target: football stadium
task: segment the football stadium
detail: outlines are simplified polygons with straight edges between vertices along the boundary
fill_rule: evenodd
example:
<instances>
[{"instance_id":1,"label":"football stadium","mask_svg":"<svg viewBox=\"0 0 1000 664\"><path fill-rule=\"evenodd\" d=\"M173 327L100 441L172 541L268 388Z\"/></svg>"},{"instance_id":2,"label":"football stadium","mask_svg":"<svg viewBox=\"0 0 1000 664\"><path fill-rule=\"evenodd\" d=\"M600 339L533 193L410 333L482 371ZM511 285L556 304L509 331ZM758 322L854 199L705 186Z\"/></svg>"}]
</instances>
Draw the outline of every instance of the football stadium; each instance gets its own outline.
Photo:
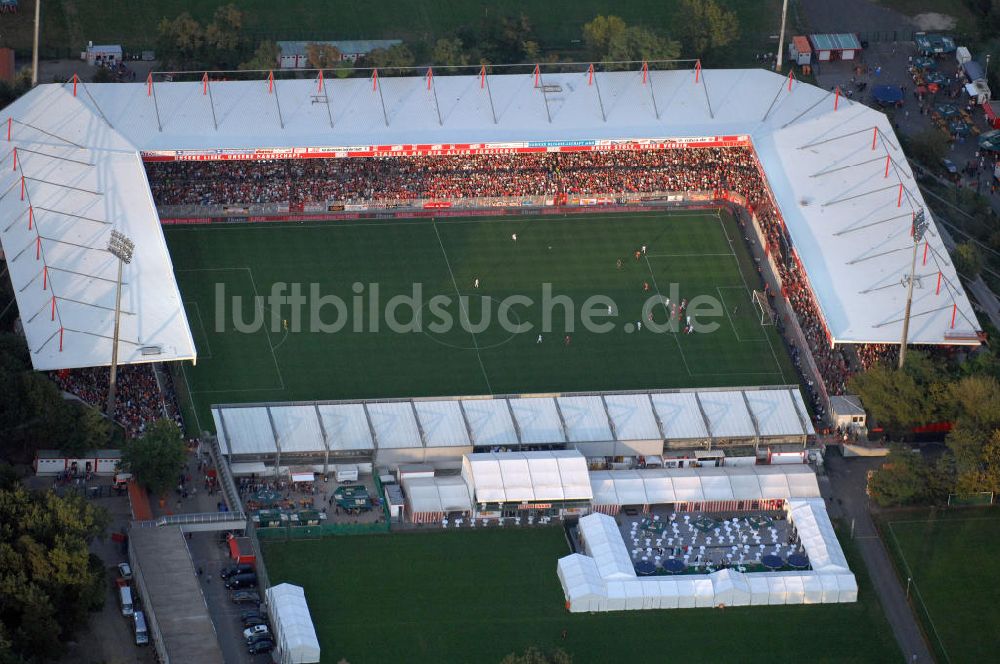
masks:
<instances>
[{"instance_id":1,"label":"football stadium","mask_svg":"<svg viewBox=\"0 0 1000 664\"><path fill-rule=\"evenodd\" d=\"M729 607L725 630L756 619L809 629L819 615L839 624L844 648L897 656L862 570L852 570L809 465L822 463L820 440L851 375L899 351L900 344L978 346L982 330L887 117L840 94L764 70L703 70L699 63L639 63L629 71L499 68L455 75L424 69L396 76L228 79L220 73L185 82L151 77L145 83L40 85L9 107L0 235L33 365L85 400L101 400L113 349L121 366L122 394L115 417L130 435L141 433L151 384L176 395L174 415L218 459L229 509L244 516L274 579L302 584L325 657L371 660L356 626L373 620L401 574L456 575L426 591L428 614L403 612L385 648L401 657L414 641L418 659L502 657L493 645L459 652L448 634L479 631L493 615L492 636L523 628L533 643L570 648L583 662L614 656L598 643L567 644L512 616L532 607L551 630L655 629L655 610ZM135 243L125 265L106 249L113 230ZM519 577L516 565L493 560L504 549L544 571ZM316 566L325 561L359 570L330 581ZM335 591L359 603L354 614L326 597ZM314 503L329 479L340 485L324 506Z\"/></svg>"}]
</instances>

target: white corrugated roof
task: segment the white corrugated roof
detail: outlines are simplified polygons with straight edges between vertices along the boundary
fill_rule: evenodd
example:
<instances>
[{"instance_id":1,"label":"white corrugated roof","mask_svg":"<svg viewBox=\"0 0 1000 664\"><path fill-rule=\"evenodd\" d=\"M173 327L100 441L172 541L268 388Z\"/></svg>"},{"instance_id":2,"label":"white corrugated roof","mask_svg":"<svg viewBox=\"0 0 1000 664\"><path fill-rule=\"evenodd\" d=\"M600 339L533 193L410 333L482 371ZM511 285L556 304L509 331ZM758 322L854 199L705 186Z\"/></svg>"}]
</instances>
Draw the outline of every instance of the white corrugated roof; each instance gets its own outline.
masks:
<instances>
[{"instance_id":1,"label":"white corrugated roof","mask_svg":"<svg viewBox=\"0 0 1000 664\"><path fill-rule=\"evenodd\" d=\"M325 445L314 406L278 406L270 408L275 427L279 433L279 438L282 452L311 452L325 450Z\"/></svg>"},{"instance_id":2,"label":"white corrugated roof","mask_svg":"<svg viewBox=\"0 0 1000 664\"><path fill-rule=\"evenodd\" d=\"M462 412L458 401L451 400L429 401L417 400L414 404L419 422L423 431L427 447L454 447L471 445Z\"/></svg>"},{"instance_id":3,"label":"white corrugated roof","mask_svg":"<svg viewBox=\"0 0 1000 664\"><path fill-rule=\"evenodd\" d=\"M600 396L570 396L557 398L557 402L565 424L568 438L572 442L582 442L609 441L614 440L608 421L608 416L605 410Z\"/></svg>"},{"instance_id":4,"label":"white corrugated roof","mask_svg":"<svg viewBox=\"0 0 1000 664\"><path fill-rule=\"evenodd\" d=\"M473 400L469 399L462 402L461 406L472 433L474 445L484 446L494 446L517 445L518 439L506 399L491 399Z\"/></svg>"},{"instance_id":5,"label":"white corrugated roof","mask_svg":"<svg viewBox=\"0 0 1000 664\"><path fill-rule=\"evenodd\" d=\"M265 454L274 453L276 448L273 430L265 407L250 407L235 409L226 409L221 416L216 418L217 424L221 424L231 454Z\"/></svg>"},{"instance_id":6,"label":"white corrugated roof","mask_svg":"<svg viewBox=\"0 0 1000 664\"><path fill-rule=\"evenodd\" d=\"M709 434L707 430L696 399L695 393L691 392L653 394L651 399L662 426L665 439L691 439L708 438Z\"/></svg>"},{"instance_id":7,"label":"white corrugated roof","mask_svg":"<svg viewBox=\"0 0 1000 664\"><path fill-rule=\"evenodd\" d=\"M804 427L789 391L775 390L745 391L746 400L756 420L760 434L764 436L805 435Z\"/></svg>"},{"instance_id":8,"label":"white corrugated roof","mask_svg":"<svg viewBox=\"0 0 1000 664\"><path fill-rule=\"evenodd\" d=\"M555 401L550 397L510 399L509 403L521 435L521 442L525 444L550 444L556 442L566 442L559 415L555 405Z\"/></svg>"},{"instance_id":9,"label":"white corrugated roof","mask_svg":"<svg viewBox=\"0 0 1000 664\"><path fill-rule=\"evenodd\" d=\"M755 429L743 398L743 393L739 391L714 391L698 393L698 399L707 418L713 437L728 438L750 437L754 435Z\"/></svg>"},{"instance_id":10,"label":"white corrugated roof","mask_svg":"<svg viewBox=\"0 0 1000 664\"><path fill-rule=\"evenodd\" d=\"M319 405L318 409L323 425L330 440L331 451L370 450L374 448L370 429L363 404L358 403L351 404L335 404Z\"/></svg>"},{"instance_id":11,"label":"white corrugated roof","mask_svg":"<svg viewBox=\"0 0 1000 664\"><path fill-rule=\"evenodd\" d=\"M615 436L617 440L657 440L663 437L658 427L649 395L645 394L611 394L604 396L607 412L614 426Z\"/></svg>"},{"instance_id":12,"label":"white corrugated roof","mask_svg":"<svg viewBox=\"0 0 1000 664\"><path fill-rule=\"evenodd\" d=\"M407 401L401 402L369 402L365 405L377 440L377 447L381 449L402 448L417 448L422 446L422 442L411 402Z\"/></svg>"}]
</instances>

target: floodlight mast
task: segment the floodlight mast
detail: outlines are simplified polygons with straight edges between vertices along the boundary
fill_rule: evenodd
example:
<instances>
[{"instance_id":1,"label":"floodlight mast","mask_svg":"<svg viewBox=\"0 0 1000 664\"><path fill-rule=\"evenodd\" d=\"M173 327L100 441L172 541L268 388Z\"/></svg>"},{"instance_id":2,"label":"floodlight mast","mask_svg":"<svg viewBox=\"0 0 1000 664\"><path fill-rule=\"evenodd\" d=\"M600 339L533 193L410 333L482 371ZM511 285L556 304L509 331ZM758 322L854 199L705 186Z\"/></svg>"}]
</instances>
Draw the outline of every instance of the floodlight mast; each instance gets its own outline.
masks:
<instances>
[{"instance_id":1,"label":"floodlight mast","mask_svg":"<svg viewBox=\"0 0 1000 664\"><path fill-rule=\"evenodd\" d=\"M907 288L907 296L904 315L898 367L902 369L904 365L907 345L908 332L911 310L913 286L915 278L915 271L917 252L917 248L922 239L928 225L925 216L925 210L921 208L914 217L912 226L913 248L911 266Z\"/></svg>"},{"instance_id":2,"label":"floodlight mast","mask_svg":"<svg viewBox=\"0 0 1000 664\"><path fill-rule=\"evenodd\" d=\"M106 414L113 422L114 416L116 393L116 379L118 356L121 304L121 297L123 266L131 262L134 251L134 243L126 236L118 231L113 230L107 248L108 252L118 259L118 266L116 288L116 298L112 357L111 361L107 407Z\"/></svg>"}]
</instances>

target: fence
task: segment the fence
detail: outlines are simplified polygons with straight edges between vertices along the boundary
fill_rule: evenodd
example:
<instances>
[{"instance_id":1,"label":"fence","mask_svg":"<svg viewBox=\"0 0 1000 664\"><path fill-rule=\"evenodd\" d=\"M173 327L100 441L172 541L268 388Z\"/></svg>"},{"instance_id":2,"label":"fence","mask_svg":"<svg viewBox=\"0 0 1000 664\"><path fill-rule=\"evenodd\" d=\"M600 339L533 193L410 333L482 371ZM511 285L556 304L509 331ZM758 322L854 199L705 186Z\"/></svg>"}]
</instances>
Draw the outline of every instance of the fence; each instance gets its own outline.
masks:
<instances>
[{"instance_id":1,"label":"fence","mask_svg":"<svg viewBox=\"0 0 1000 664\"><path fill-rule=\"evenodd\" d=\"M349 523L328 523L312 526L286 526L262 528L255 528L257 536L263 541L286 541L304 539L319 539L330 536L381 534L389 532L390 526L388 521L374 523L357 524Z\"/></svg>"}]
</instances>

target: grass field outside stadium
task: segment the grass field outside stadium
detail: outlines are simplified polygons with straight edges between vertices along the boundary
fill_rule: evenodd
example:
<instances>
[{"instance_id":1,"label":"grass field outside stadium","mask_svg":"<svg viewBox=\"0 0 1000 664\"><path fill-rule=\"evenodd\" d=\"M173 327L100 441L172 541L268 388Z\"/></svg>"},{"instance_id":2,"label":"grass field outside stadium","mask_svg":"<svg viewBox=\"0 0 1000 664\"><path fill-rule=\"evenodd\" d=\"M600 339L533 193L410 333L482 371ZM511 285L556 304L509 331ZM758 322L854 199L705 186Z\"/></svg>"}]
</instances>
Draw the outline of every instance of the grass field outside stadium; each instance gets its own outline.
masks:
<instances>
[{"instance_id":1,"label":"grass field outside stadium","mask_svg":"<svg viewBox=\"0 0 1000 664\"><path fill-rule=\"evenodd\" d=\"M323 662L499 662L506 654L535 646L547 652L561 647L573 657L574 664L640 661L727 662L891 662L903 660L860 561L847 541L844 547L859 583L859 602L851 604L631 611L591 614L571 614L566 610L556 571L556 559L569 553L563 529L556 527L524 529L500 528L372 535L264 544L264 555L272 583L290 582L303 586L320 642Z\"/></svg>"},{"instance_id":2,"label":"grass field outside stadium","mask_svg":"<svg viewBox=\"0 0 1000 664\"><path fill-rule=\"evenodd\" d=\"M793 384L798 380L774 326L762 326L750 289L760 289L759 275L730 213L705 210L643 213L167 227L165 234L199 356L197 366L184 368L184 379L192 395L199 429L211 428L210 405L216 403ZM686 334L681 330L653 333L650 324L666 325L667 309L648 303L655 297L689 300L691 311L698 295L716 302L713 332ZM284 282L286 295L296 283L307 300L298 321L288 306L269 306L271 289ZM417 304L396 306L392 319L409 331L392 331L387 308L396 296L410 297ZM589 331L583 324L585 304L595 296L588 308L610 331ZM314 301L335 295L345 306L312 311ZM317 322L345 324L337 333L315 331ZM456 324L435 330L431 322L446 313ZM633 253L645 244L648 250L637 259ZM434 297L449 300L439 307Z\"/></svg>"},{"instance_id":3,"label":"grass field outside stadium","mask_svg":"<svg viewBox=\"0 0 1000 664\"><path fill-rule=\"evenodd\" d=\"M1000 570L996 563L996 552L1000 550L1000 512L995 508L963 508L951 510L914 510L885 515L880 519L883 535L892 553L904 587L910 577L910 598L940 662L950 663L990 661L997 657L997 627L1000 623L1000 608L995 598L1000 583Z\"/></svg>"}]
</instances>

